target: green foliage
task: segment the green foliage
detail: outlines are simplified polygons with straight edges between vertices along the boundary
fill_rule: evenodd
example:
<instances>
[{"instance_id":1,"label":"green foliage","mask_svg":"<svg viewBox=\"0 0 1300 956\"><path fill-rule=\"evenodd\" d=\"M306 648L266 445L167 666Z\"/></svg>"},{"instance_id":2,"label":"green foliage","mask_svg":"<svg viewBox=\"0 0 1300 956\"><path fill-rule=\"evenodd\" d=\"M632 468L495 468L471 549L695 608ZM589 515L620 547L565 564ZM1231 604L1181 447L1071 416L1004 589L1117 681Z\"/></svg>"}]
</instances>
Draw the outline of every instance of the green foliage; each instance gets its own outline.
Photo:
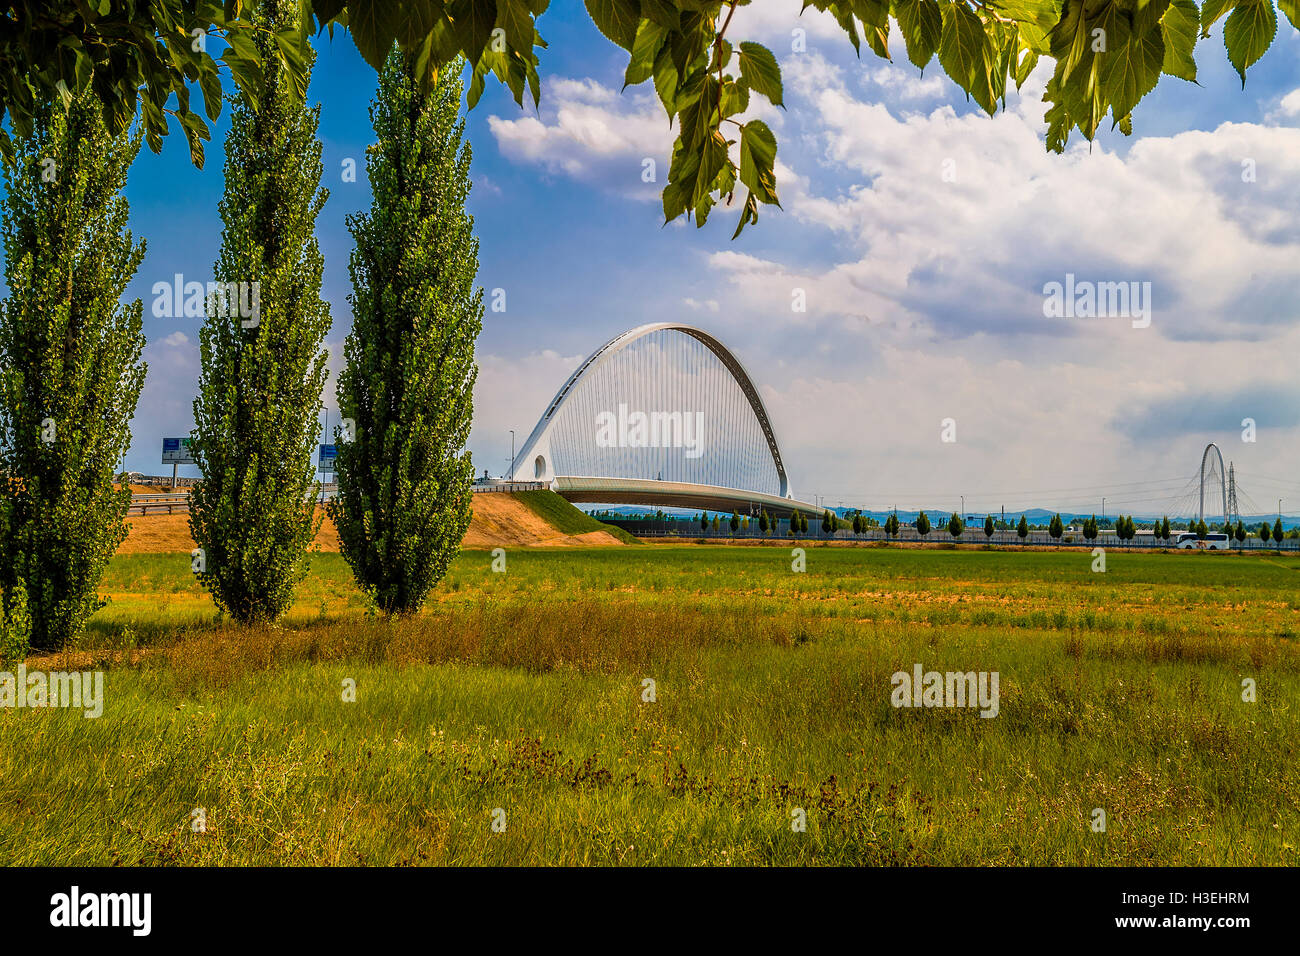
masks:
<instances>
[{"instance_id":1,"label":"green foliage","mask_svg":"<svg viewBox=\"0 0 1300 956\"><path fill-rule=\"evenodd\" d=\"M473 67L467 102L477 104L489 74L506 85L517 103L540 98L537 51L547 47L536 26L549 0L301 0L302 24L259 33L254 16L268 1L111 3L76 0L22 0L10 16L23 28L4 31L0 46L7 68L0 76L0 115L6 109L20 134L28 130L37 103L69 98L93 87L111 131L123 131L140 105L151 149L158 150L173 112L200 166L209 129L204 116L190 110L191 85L198 84L207 120L219 116L222 90L218 63L205 50L209 42L226 44L220 60L245 102L257 107L271 71L284 75L290 94L302 98L310 68L310 33L346 25L360 54L378 71L395 43L401 44L424 93L463 56ZM897 22L911 64L923 68L937 55L941 69L989 115L1003 105L1009 81L1021 86L1042 56L1054 58L1055 68L1046 89L1049 150L1062 151L1075 128L1090 141L1106 116L1125 134L1132 133L1134 108L1165 75L1196 81L1195 45L1225 13L1224 42L1228 59L1241 76L1266 53L1277 31L1277 15L1269 0L1103 0L805 0L804 4L832 18L860 54L862 39L876 56L889 59L890 20ZM777 57L759 43L727 37L734 12L745 0L585 0L586 11L600 32L627 54L626 86L651 81L668 118L679 130L662 199L666 221L693 216L701 227L719 202L740 208L734 237L757 218L760 204L779 205L775 174L776 138L765 122L739 119L749 109L751 92L783 106L783 84ZM1278 6L1294 25L1300 25L1300 0L1280 0Z\"/></svg>"},{"instance_id":2,"label":"green foliage","mask_svg":"<svg viewBox=\"0 0 1300 956\"><path fill-rule=\"evenodd\" d=\"M884 529L889 537L896 537L899 533L900 523L896 513L891 513L886 520Z\"/></svg>"},{"instance_id":3,"label":"green foliage","mask_svg":"<svg viewBox=\"0 0 1300 956\"><path fill-rule=\"evenodd\" d=\"M1016 530L1019 538L1024 539L1028 537L1029 533L1029 527L1025 515L1022 514Z\"/></svg>"},{"instance_id":4,"label":"green foliage","mask_svg":"<svg viewBox=\"0 0 1300 956\"><path fill-rule=\"evenodd\" d=\"M765 509L762 509L760 513L759 522L759 528L761 532L765 534L768 532L771 525L769 516Z\"/></svg>"},{"instance_id":5,"label":"green foliage","mask_svg":"<svg viewBox=\"0 0 1300 956\"><path fill-rule=\"evenodd\" d=\"M931 523L926 513L923 510L918 516L916 523L916 529L919 535L923 537L927 535L931 529Z\"/></svg>"},{"instance_id":6,"label":"green foliage","mask_svg":"<svg viewBox=\"0 0 1300 956\"><path fill-rule=\"evenodd\" d=\"M351 260L353 325L345 344L346 363L338 382L340 413L355 424L354 436L341 435L337 461L339 493L329 510L339 532L341 550L362 585L386 614L418 611L456 553L469 524L473 464L465 448L472 422L472 392L476 374L473 346L482 326L482 290L475 288L478 243L464 205L469 192L471 153L460 116L461 82L457 69L443 70L430 92L421 91L411 57L394 49L384 67L371 114L378 144L368 151L367 167L374 198L369 212L348 218L355 245Z\"/></svg>"},{"instance_id":7,"label":"green foliage","mask_svg":"<svg viewBox=\"0 0 1300 956\"><path fill-rule=\"evenodd\" d=\"M141 137L108 134L97 103L87 94L67 107L47 105L34 111L28 131L12 142L13 162L6 165L2 223L8 296L0 306L0 607L6 644L12 648L28 641L37 649L61 648L81 635L87 618L101 605L96 592L107 563L127 533L123 522L131 491L113 487L114 471L130 443L130 424L145 375L140 299L125 304L120 299L144 257L144 243L135 243L127 228L129 209L122 192Z\"/></svg>"},{"instance_id":8,"label":"green foliage","mask_svg":"<svg viewBox=\"0 0 1300 956\"><path fill-rule=\"evenodd\" d=\"M1279 517L1276 521L1273 527L1273 540L1279 544L1283 541L1284 535L1284 531Z\"/></svg>"},{"instance_id":9,"label":"green foliage","mask_svg":"<svg viewBox=\"0 0 1300 956\"><path fill-rule=\"evenodd\" d=\"M169 0L130 3L78 0L24 0L9 5L5 19L10 28L0 33L0 54L6 67L0 75L0 117L6 112L18 136L28 136L43 104L54 103L67 107L89 92L98 103L110 136L124 135L139 108L147 142L156 153L169 130L168 113L176 117L189 146L193 164L203 166L205 141L210 138L207 122L220 116L223 95L221 69L227 69L237 92L255 105L261 97L264 66L283 71L295 95L301 100L306 84L306 60L310 55L308 23L301 29L281 27L266 42L251 14L264 3ZM13 159L13 144L0 129L0 152ZM196 85L203 99L202 110L191 110L191 94ZM208 53L209 44L226 46L219 59Z\"/></svg>"},{"instance_id":10,"label":"green foliage","mask_svg":"<svg viewBox=\"0 0 1300 956\"><path fill-rule=\"evenodd\" d=\"M1064 528L1062 520L1059 513L1054 515L1049 524L1048 532L1051 537L1058 540L1061 538Z\"/></svg>"},{"instance_id":11,"label":"green foliage","mask_svg":"<svg viewBox=\"0 0 1300 956\"><path fill-rule=\"evenodd\" d=\"M1089 541L1093 541L1097 538L1099 530L1098 523L1095 515L1091 515L1089 519L1085 520L1082 532L1084 538Z\"/></svg>"},{"instance_id":12,"label":"green foliage","mask_svg":"<svg viewBox=\"0 0 1300 956\"><path fill-rule=\"evenodd\" d=\"M1247 532L1245 526L1239 518L1234 530L1233 535L1239 544L1244 543L1247 536Z\"/></svg>"},{"instance_id":13,"label":"green foliage","mask_svg":"<svg viewBox=\"0 0 1300 956\"><path fill-rule=\"evenodd\" d=\"M220 205L224 237L214 272L217 282L260 284L256 317L211 301L200 336L201 370L191 447L203 479L190 495L190 529L204 560L199 577L219 608L243 623L274 621L292 602L294 587L306 571L306 557L316 529L313 457L321 393L327 370L321 345L330 326L329 306L320 296L323 262L314 234L315 220L328 195L319 185L322 171L317 109L307 110L294 90L293 75L273 64L267 69L260 111L254 111L247 101L236 104L226 142L225 193ZM255 36L267 56L279 32L296 28L296 0L263 3L266 30Z\"/></svg>"},{"instance_id":14,"label":"green foliage","mask_svg":"<svg viewBox=\"0 0 1300 956\"><path fill-rule=\"evenodd\" d=\"M1270 539L1271 529L1267 521L1260 524L1259 532L1259 536L1262 542L1266 542Z\"/></svg>"},{"instance_id":15,"label":"green foliage","mask_svg":"<svg viewBox=\"0 0 1300 956\"><path fill-rule=\"evenodd\" d=\"M960 516L954 512L950 517L947 524L947 529L951 537L955 539L960 537L964 529L964 524Z\"/></svg>"},{"instance_id":16,"label":"green foliage","mask_svg":"<svg viewBox=\"0 0 1300 956\"><path fill-rule=\"evenodd\" d=\"M983 528L986 538L991 538L995 531L995 525L991 515L986 515L986 519Z\"/></svg>"},{"instance_id":17,"label":"green foliage","mask_svg":"<svg viewBox=\"0 0 1300 956\"><path fill-rule=\"evenodd\" d=\"M706 512L701 512L699 519L700 527L702 531L707 531L709 524L709 520Z\"/></svg>"},{"instance_id":18,"label":"green foliage","mask_svg":"<svg viewBox=\"0 0 1300 956\"><path fill-rule=\"evenodd\" d=\"M28 612L25 587L20 583L0 594L0 664L6 664L13 661L22 661L27 655L30 649L31 622Z\"/></svg>"},{"instance_id":19,"label":"green foliage","mask_svg":"<svg viewBox=\"0 0 1300 956\"><path fill-rule=\"evenodd\" d=\"M740 526L740 518L737 512L734 509L731 518L730 516L729 527L733 534L739 530Z\"/></svg>"},{"instance_id":20,"label":"green foliage","mask_svg":"<svg viewBox=\"0 0 1300 956\"><path fill-rule=\"evenodd\" d=\"M1160 537L1167 541L1171 539L1172 535L1169 518L1165 516L1162 523Z\"/></svg>"},{"instance_id":21,"label":"green foliage","mask_svg":"<svg viewBox=\"0 0 1300 956\"><path fill-rule=\"evenodd\" d=\"M1210 531L1205 521L1202 519L1196 522L1194 531L1199 539L1204 540Z\"/></svg>"}]
</instances>

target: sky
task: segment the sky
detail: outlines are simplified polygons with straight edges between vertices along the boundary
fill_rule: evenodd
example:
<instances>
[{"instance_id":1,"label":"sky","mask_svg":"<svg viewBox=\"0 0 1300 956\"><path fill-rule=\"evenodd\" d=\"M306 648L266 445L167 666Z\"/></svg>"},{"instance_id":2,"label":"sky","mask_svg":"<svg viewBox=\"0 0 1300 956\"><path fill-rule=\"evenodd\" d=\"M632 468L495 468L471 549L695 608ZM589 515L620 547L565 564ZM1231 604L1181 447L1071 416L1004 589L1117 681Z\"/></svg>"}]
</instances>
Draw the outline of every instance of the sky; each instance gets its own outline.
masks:
<instances>
[{"instance_id":1,"label":"sky","mask_svg":"<svg viewBox=\"0 0 1300 956\"><path fill-rule=\"evenodd\" d=\"M1003 112L990 119L932 64L923 74L907 62L901 38L892 37L893 63L855 52L833 21L793 0L764 0L739 11L728 35L767 43L783 69L786 108L753 108L777 133L780 209L763 207L759 223L731 242L737 210L718 208L706 226L664 223L658 199L674 134L648 83L620 92L627 55L599 35L577 3L554 4L541 20L542 105L521 107L493 85L468 117L481 286L504 293L505 311L484 313L470 450L478 473L507 471L512 428L521 444L559 386L585 356L628 327L676 320L708 329L741 358L761 391L797 496L856 507L956 510L981 513L1037 507L1086 511L1172 513L1187 502L1205 444L1215 441L1235 467L1244 514L1300 511L1300 33L1283 21L1273 46L1243 87L1224 54L1221 23L1198 44L1199 86L1168 76L1134 111L1134 137L1104 131L1092 145L1074 136L1064 156L1045 151L1042 93L1050 65L1043 62ZM148 243L145 260L127 293L144 299L147 373L125 467L159 475L161 438L189 433L198 371L197 318L153 318L152 285L178 274L206 283L218 252L226 110L214 130L204 171L192 168L182 135L170 135L160 156L143 149L127 184L132 231ZM319 104L327 201L317 223L333 320L325 403L337 422L334 382L350 322L347 215L369 206L363 150L374 139L367 110L377 80L344 33L319 38L309 100ZM1045 314L1046 285L1129 282L1149 310L1139 317ZM658 182L643 182L646 159L655 160ZM356 182L343 181L349 159L357 166Z\"/></svg>"}]
</instances>

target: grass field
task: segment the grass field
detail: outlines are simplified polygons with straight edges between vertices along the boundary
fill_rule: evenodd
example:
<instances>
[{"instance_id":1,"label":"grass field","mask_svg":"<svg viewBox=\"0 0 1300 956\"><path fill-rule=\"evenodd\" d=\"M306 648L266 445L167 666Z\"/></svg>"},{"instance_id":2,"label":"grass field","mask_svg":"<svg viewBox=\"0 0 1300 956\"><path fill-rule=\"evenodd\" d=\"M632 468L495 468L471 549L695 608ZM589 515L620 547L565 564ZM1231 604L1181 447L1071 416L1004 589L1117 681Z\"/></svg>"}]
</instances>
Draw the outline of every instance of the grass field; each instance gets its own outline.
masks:
<instances>
[{"instance_id":1,"label":"grass field","mask_svg":"<svg viewBox=\"0 0 1300 956\"><path fill-rule=\"evenodd\" d=\"M1300 694L1300 559L1273 555L1109 554L1106 574L1093 573L1091 554L809 547L806 573L792 573L790 548L662 547L509 551L507 573L493 573L488 552L462 553L422 616L393 624L372 618L338 555L317 555L294 610L279 628L248 631L220 623L189 573L189 555L119 555L102 587L113 602L95 617L85 648L28 667L104 667L106 707L98 720L64 710L0 710L0 858L10 864L1300 864L1300 768L1295 757ZM992 720L963 709L894 709L890 675L919 663L928 671L998 671L1001 709ZM1257 681L1257 702L1242 701L1242 679ZM191 829L194 808L206 811L206 833ZM1093 832L1095 808L1106 811L1106 832ZM643 680L653 679L657 699L643 702ZM345 681L356 681L356 702L342 700ZM806 814L806 832L791 829L796 809Z\"/></svg>"},{"instance_id":2,"label":"grass field","mask_svg":"<svg viewBox=\"0 0 1300 956\"><path fill-rule=\"evenodd\" d=\"M621 528L601 522L580 510L558 494L548 490L513 492L512 497L521 502L531 511L562 533L572 535L601 531L611 534L626 544L641 544L640 540Z\"/></svg>"}]
</instances>

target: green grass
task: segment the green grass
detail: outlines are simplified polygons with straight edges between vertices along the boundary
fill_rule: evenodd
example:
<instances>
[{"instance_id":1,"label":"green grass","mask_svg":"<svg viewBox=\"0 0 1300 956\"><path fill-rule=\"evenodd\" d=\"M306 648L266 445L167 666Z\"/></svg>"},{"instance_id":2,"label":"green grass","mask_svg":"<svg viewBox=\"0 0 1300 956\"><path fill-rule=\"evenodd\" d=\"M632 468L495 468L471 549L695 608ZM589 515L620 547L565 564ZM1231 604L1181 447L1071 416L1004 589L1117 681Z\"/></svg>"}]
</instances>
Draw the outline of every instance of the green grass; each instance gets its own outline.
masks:
<instances>
[{"instance_id":1,"label":"green grass","mask_svg":"<svg viewBox=\"0 0 1300 956\"><path fill-rule=\"evenodd\" d=\"M536 514L551 524L562 534L575 535L598 531L607 532L627 544L642 544L640 540L623 529L597 520L574 506L567 500L556 493L548 490L513 492L514 497Z\"/></svg>"},{"instance_id":2,"label":"green grass","mask_svg":"<svg viewBox=\"0 0 1300 956\"><path fill-rule=\"evenodd\" d=\"M0 710L0 857L12 864L1138 864L1300 865L1300 777L1294 742L1300 687L1300 559L1271 556L1110 553L1107 574L1092 574L1090 553L807 548L807 573L792 573L787 548L661 547L510 551L507 574L492 573L489 553L463 553L421 617L392 624L368 618L343 561L319 554L284 627L246 631L216 621L182 554L115 558L103 588L115 596L69 663L107 668L105 714L94 720L63 711ZM1001 713L891 707L891 675L918 662L927 670L999 671ZM206 809L208 832L191 832L191 809ZM1242 702L1242 678L1257 681L1258 702ZM1107 811L1107 832L1092 832L1093 808ZM807 832L791 831L793 810L806 811ZM644 679L654 679L658 700L642 702ZM494 809L506 811L506 832L491 830ZM357 702L342 701L344 680L356 681Z\"/></svg>"}]
</instances>

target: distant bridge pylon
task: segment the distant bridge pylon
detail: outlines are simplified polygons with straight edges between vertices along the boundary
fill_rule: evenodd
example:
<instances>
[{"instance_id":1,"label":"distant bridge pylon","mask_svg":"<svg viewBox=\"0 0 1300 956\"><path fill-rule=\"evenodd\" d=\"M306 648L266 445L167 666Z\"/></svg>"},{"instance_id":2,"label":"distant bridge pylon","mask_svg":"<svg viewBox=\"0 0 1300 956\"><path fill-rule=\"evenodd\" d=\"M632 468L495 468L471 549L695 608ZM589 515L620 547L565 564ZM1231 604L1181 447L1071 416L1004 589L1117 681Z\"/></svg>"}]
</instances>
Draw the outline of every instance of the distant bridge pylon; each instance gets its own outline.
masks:
<instances>
[{"instance_id":1,"label":"distant bridge pylon","mask_svg":"<svg viewBox=\"0 0 1300 956\"><path fill-rule=\"evenodd\" d=\"M1211 441L1206 447L1203 453L1200 469L1199 507L1198 520L1204 521L1205 514L1206 469L1208 464L1210 469L1211 491L1213 491L1213 480L1217 474L1221 494L1223 521L1229 521L1230 510L1227 491L1226 474L1221 453L1217 445ZM1211 451L1213 451L1215 458L1211 460ZM1215 467L1215 459L1217 459L1217 471Z\"/></svg>"}]
</instances>

